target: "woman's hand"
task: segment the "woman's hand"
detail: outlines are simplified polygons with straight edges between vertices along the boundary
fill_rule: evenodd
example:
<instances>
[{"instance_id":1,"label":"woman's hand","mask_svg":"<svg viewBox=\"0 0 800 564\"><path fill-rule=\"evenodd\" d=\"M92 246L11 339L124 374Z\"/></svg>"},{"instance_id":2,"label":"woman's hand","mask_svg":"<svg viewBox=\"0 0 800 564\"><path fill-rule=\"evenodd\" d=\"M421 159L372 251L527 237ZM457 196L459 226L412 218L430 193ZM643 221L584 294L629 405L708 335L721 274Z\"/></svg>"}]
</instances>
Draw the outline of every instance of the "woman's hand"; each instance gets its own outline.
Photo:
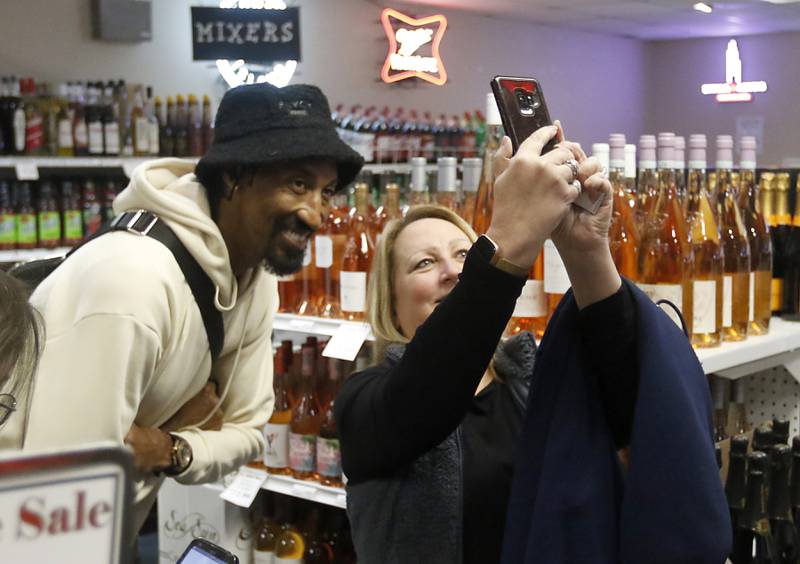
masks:
<instances>
[{"instance_id":1,"label":"woman's hand","mask_svg":"<svg viewBox=\"0 0 800 564\"><path fill-rule=\"evenodd\" d=\"M596 252L608 249L608 234L611 221L613 200L611 183L600 173L600 163L594 158L589 158L579 163L579 171L578 180L581 184L583 190L587 192L592 201L601 198L602 202L595 215L577 206L572 206L552 234L552 238L562 256L566 254Z\"/></svg>"},{"instance_id":2,"label":"woman's hand","mask_svg":"<svg viewBox=\"0 0 800 564\"><path fill-rule=\"evenodd\" d=\"M208 382L200 392L186 402L160 429L166 432L173 432L181 429L198 425L213 411L211 418L198 428L208 431L221 430L223 419L222 412L217 407L219 400L214 382Z\"/></svg>"},{"instance_id":3,"label":"woman's hand","mask_svg":"<svg viewBox=\"0 0 800 564\"><path fill-rule=\"evenodd\" d=\"M494 204L491 224L486 234L497 243L502 257L522 268L529 269L538 255L544 242L570 211L571 205L580 193L577 187L572 184L572 170L564 164L567 160L576 158L574 147L563 143L543 156L541 152L546 143L558 134L559 128L555 125L539 129L523 142L513 157L509 138L504 138L494 160L494 169L497 174L494 187Z\"/></svg>"}]
</instances>

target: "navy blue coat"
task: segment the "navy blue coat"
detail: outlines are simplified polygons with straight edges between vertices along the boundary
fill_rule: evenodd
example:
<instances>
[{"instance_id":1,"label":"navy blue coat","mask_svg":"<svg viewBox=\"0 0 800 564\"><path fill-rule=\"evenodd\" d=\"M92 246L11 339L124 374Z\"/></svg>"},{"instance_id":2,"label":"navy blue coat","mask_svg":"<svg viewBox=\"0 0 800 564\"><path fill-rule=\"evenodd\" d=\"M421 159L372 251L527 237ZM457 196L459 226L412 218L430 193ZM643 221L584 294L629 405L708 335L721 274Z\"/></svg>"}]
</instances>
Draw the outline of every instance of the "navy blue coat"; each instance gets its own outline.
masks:
<instances>
[{"instance_id":1,"label":"navy blue coat","mask_svg":"<svg viewBox=\"0 0 800 564\"><path fill-rule=\"evenodd\" d=\"M578 309L571 292L563 299L548 327L537 354L527 414L521 437L505 531L503 562L507 564L723 564L731 546L730 518L715 458L712 430L712 409L706 377L684 333L643 293L628 281L637 310L637 359L639 386L629 453L629 471L622 472L589 364L578 336Z\"/></svg>"}]
</instances>

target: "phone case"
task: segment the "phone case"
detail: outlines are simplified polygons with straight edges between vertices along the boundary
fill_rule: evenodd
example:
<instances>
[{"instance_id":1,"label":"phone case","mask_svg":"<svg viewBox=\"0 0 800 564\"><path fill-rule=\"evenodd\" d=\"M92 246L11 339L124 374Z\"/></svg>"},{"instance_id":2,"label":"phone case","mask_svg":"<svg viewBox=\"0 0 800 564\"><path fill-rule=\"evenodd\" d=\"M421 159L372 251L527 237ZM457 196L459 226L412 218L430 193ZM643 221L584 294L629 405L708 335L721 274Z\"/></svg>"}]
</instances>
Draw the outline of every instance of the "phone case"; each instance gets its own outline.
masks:
<instances>
[{"instance_id":1,"label":"phone case","mask_svg":"<svg viewBox=\"0 0 800 564\"><path fill-rule=\"evenodd\" d=\"M237 556L231 553L219 546L207 540L200 538L195 538L189 545L176 564L182 564L187 557L191 554L209 557L225 562L225 564L239 564L239 560Z\"/></svg>"},{"instance_id":2,"label":"phone case","mask_svg":"<svg viewBox=\"0 0 800 564\"><path fill-rule=\"evenodd\" d=\"M536 79L529 77L496 76L492 80L490 85L497 104L505 132L511 139L514 153L516 153L521 143L535 131L552 123L541 86ZM596 214L602 202L602 198L597 198L594 202L584 190L573 203L592 214ZM557 143L558 139L554 138L543 147L542 155L553 149Z\"/></svg>"}]
</instances>

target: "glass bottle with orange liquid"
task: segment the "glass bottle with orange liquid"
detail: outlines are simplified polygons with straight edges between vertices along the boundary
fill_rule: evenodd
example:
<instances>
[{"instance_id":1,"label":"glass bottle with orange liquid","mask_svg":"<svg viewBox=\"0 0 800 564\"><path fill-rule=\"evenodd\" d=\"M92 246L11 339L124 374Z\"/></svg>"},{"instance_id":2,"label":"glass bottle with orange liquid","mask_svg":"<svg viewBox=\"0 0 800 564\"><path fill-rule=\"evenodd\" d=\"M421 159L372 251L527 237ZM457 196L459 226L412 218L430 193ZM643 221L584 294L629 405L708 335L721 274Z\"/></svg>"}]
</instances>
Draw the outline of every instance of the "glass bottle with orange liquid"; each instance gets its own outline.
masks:
<instances>
[{"instance_id":1,"label":"glass bottle with orange liquid","mask_svg":"<svg viewBox=\"0 0 800 564\"><path fill-rule=\"evenodd\" d=\"M316 290L317 268L315 262L315 255L313 242L309 240L305 252L301 270L294 275L294 280L296 300L294 307L294 313L301 315L317 315L317 299Z\"/></svg>"},{"instance_id":2,"label":"glass bottle with orange liquid","mask_svg":"<svg viewBox=\"0 0 800 564\"><path fill-rule=\"evenodd\" d=\"M327 219L314 238L315 260L317 271L317 292L318 298L317 313L320 317L333 318L339 317L341 313L339 300L340 294L340 271L347 238L348 216L347 196L343 193L337 193L332 200L330 209Z\"/></svg>"},{"instance_id":3,"label":"glass bottle with orange liquid","mask_svg":"<svg viewBox=\"0 0 800 564\"><path fill-rule=\"evenodd\" d=\"M459 214L461 213L461 204L458 193L457 186L457 159L454 157L441 157L437 159L437 188L435 200L438 205L445 207Z\"/></svg>"},{"instance_id":4,"label":"glass bottle with orange liquid","mask_svg":"<svg viewBox=\"0 0 800 564\"><path fill-rule=\"evenodd\" d=\"M772 199L774 203L771 212L767 217L772 237L774 253L773 268L773 276L771 286L771 307L773 315L782 314L784 310L785 277L790 266L791 257L789 252L791 248L794 232L790 207L790 179L788 173L776 173L772 181ZM762 182L769 175L765 172L762 176Z\"/></svg>"},{"instance_id":5,"label":"glass bottle with orange liquid","mask_svg":"<svg viewBox=\"0 0 800 564\"><path fill-rule=\"evenodd\" d=\"M528 274L528 278L517 301L511 318L505 332L505 336L511 336L523 331L533 332L537 338L542 338L546 326L548 305L547 296L544 290L544 255L541 251Z\"/></svg>"},{"instance_id":6,"label":"glass bottle with orange liquid","mask_svg":"<svg viewBox=\"0 0 800 564\"><path fill-rule=\"evenodd\" d=\"M691 335L693 291L691 285L694 259L680 202L677 196L672 165L673 157L673 134L662 134L659 139L658 156L658 194L651 202L647 213L640 244L639 273L639 286L655 303L663 299L672 302L681 312ZM671 308L664 308L665 312L681 327L681 321Z\"/></svg>"},{"instance_id":7,"label":"glass bottle with orange liquid","mask_svg":"<svg viewBox=\"0 0 800 564\"><path fill-rule=\"evenodd\" d=\"M366 313L366 302L367 280L374 252L374 245L369 232L369 199L368 185L363 182L357 182L355 186L355 212L350 219L340 275L340 305L343 318L349 320L364 320Z\"/></svg>"},{"instance_id":8,"label":"glass bottle with orange liquid","mask_svg":"<svg viewBox=\"0 0 800 564\"><path fill-rule=\"evenodd\" d=\"M690 227L690 241L694 251L695 267L693 279L693 323L692 344L696 347L711 347L719 345L721 341L724 256L714 212L707 190L706 167L706 149L707 143L705 135L697 134L689 137L689 165L687 187L687 194L685 200L686 217Z\"/></svg>"},{"instance_id":9,"label":"glass bottle with orange liquid","mask_svg":"<svg viewBox=\"0 0 800 564\"><path fill-rule=\"evenodd\" d=\"M571 285L567 271L562 259L555 245L551 239L547 239L543 246L542 252L544 288L547 301L547 321L549 321L562 298Z\"/></svg>"},{"instance_id":10,"label":"glass bottle with orange liquid","mask_svg":"<svg viewBox=\"0 0 800 564\"><path fill-rule=\"evenodd\" d=\"M717 151L716 175L717 183L717 214L725 260L723 286L723 316L722 331L723 341L743 341L747 336L749 325L750 246L745 228L736 199L736 188L731 180L733 164L733 138L729 135L720 135L716 137Z\"/></svg>"},{"instance_id":11,"label":"glass bottle with orange liquid","mask_svg":"<svg viewBox=\"0 0 800 564\"><path fill-rule=\"evenodd\" d=\"M293 410L289 431L289 464L292 476L297 479L306 480L315 480L316 466L316 440L320 427L320 419L314 385L316 370L316 360L317 352L315 344L305 343L301 346L301 392L297 404Z\"/></svg>"},{"instance_id":12,"label":"glass bottle with orange liquid","mask_svg":"<svg viewBox=\"0 0 800 564\"><path fill-rule=\"evenodd\" d=\"M292 418L292 410L289 399L289 367L291 363L292 348L283 346L276 351L274 363L274 390L275 398L273 412L268 422L264 428L264 435L266 444L263 462L268 472L275 474L290 475L289 462L289 429Z\"/></svg>"},{"instance_id":13,"label":"glass bottle with orange liquid","mask_svg":"<svg viewBox=\"0 0 800 564\"><path fill-rule=\"evenodd\" d=\"M400 206L400 187L396 182L391 181L386 184L384 192L384 204L378 208L372 222L372 239L377 243L385 226L390 220L402 217Z\"/></svg>"},{"instance_id":14,"label":"glass bottle with orange liquid","mask_svg":"<svg viewBox=\"0 0 800 564\"><path fill-rule=\"evenodd\" d=\"M764 217L758 206L758 187L756 181L756 139L750 135L741 138L740 183L738 202L750 245L750 263L749 334L760 335L768 333L771 315L770 300L773 256L771 236ZM800 225L800 217L794 216L795 225Z\"/></svg>"},{"instance_id":15,"label":"glass bottle with orange liquid","mask_svg":"<svg viewBox=\"0 0 800 564\"><path fill-rule=\"evenodd\" d=\"M679 199L684 206L684 210L687 196L687 182L686 159L686 142L684 137L676 135L674 141L674 152L673 161L676 183L676 190Z\"/></svg>"},{"instance_id":16,"label":"glass bottle with orange liquid","mask_svg":"<svg viewBox=\"0 0 800 564\"><path fill-rule=\"evenodd\" d=\"M493 200L494 172L493 167L493 158L499 146L503 135L500 115L493 94L489 93L486 99L486 140L484 148L481 177L476 200L472 226L476 233L481 234L485 233L491 223Z\"/></svg>"},{"instance_id":17,"label":"glass bottle with orange liquid","mask_svg":"<svg viewBox=\"0 0 800 564\"><path fill-rule=\"evenodd\" d=\"M656 197L659 191L659 186L657 168L656 141L656 136L648 134L640 136L639 143L639 164L638 169L637 192L639 203L639 208L644 212L649 209L654 205Z\"/></svg>"},{"instance_id":18,"label":"glass bottle with orange liquid","mask_svg":"<svg viewBox=\"0 0 800 564\"><path fill-rule=\"evenodd\" d=\"M317 438L316 451L317 474L322 485L334 487L343 487L342 479L341 452L334 411L335 397L342 381L342 362L333 358L322 358L323 362L327 362L328 370L328 377L324 387L324 393L330 397L329 401L323 402L325 404L322 410L322 421Z\"/></svg>"},{"instance_id":19,"label":"glass bottle with orange liquid","mask_svg":"<svg viewBox=\"0 0 800 564\"><path fill-rule=\"evenodd\" d=\"M273 564L303 564L306 547L305 540L296 523L302 523L306 517L301 510L305 509L304 500L282 496L276 496L276 505L280 511L280 523L281 531L276 540Z\"/></svg>"},{"instance_id":20,"label":"glass bottle with orange liquid","mask_svg":"<svg viewBox=\"0 0 800 564\"><path fill-rule=\"evenodd\" d=\"M630 280L636 281L638 277L638 264L639 242L635 217L635 209L636 201L633 195L626 189L625 166L625 136L621 134L612 134L609 139L609 178L613 191L613 215L611 227L608 236L612 257L619 273Z\"/></svg>"},{"instance_id":21,"label":"glass bottle with orange liquid","mask_svg":"<svg viewBox=\"0 0 800 564\"><path fill-rule=\"evenodd\" d=\"M462 216L465 221L471 225L473 223L477 197L477 193L480 182L482 161L478 158L469 157L462 160L462 189L463 195L462 212Z\"/></svg>"}]
</instances>

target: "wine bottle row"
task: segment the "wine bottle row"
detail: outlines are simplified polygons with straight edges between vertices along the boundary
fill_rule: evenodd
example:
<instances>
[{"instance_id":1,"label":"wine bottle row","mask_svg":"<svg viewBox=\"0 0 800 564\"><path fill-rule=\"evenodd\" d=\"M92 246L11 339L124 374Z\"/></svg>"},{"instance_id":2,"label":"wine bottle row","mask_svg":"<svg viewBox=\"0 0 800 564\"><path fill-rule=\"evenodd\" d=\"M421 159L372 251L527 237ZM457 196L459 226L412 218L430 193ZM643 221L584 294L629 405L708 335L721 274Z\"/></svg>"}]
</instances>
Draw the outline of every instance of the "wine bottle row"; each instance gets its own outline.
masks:
<instances>
[{"instance_id":1,"label":"wine bottle row","mask_svg":"<svg viewBox=\"0 0 800 564\"><path fill-rule=\"evenodd\" d=\"M348 521L344 510L325 506L267 491L261 491L255 507L260 508L253 516L253 551L252 560L253 564L286 564L293 563L316 564L355 564L356 560Z\"/></svg>"},{"instance_id":2,"label":"wine bottle row","mask_svg":"<svg viewBox=\"0 0 800 564\"><path fill-rule=\"evenodd\" d=\"M213 138L213 120L209 97L204 95L201 102L195 95L167 97L165 107L149 86L126 84L123 80L103 82L70 82L59 84L57 89L50 89L46 83L37 83L31 78L4 77L0 83L0 153L27 156L200 156L205 153Z\"/></svg>"}]
</instances>

